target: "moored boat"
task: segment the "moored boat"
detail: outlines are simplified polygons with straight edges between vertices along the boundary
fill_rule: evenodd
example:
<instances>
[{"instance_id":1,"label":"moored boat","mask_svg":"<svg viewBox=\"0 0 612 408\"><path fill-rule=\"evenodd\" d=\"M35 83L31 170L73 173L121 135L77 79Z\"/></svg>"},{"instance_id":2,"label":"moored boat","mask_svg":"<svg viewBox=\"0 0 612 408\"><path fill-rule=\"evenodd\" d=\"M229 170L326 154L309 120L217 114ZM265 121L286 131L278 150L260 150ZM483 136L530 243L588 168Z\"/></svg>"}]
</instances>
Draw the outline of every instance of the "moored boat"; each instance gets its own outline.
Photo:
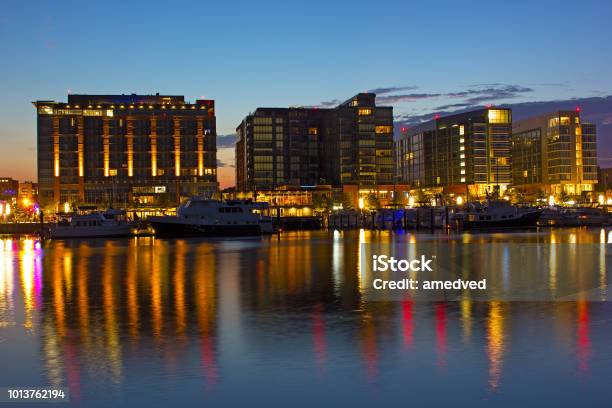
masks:
<instances>
[{"instance_id":1,"label":"moored boat","mask_svg":"<svg viewBox=\"0 0 612 408\"><path fill-rule=\"evenodd\" d=\"M51 227L49 231L50 238L55 239L78 238L96 238L125 237L132 234L133 225L126 220L124 211L110 209L104 212L97 211L95 208L85 207L80 207L77 212L68 214L61 214L59 222Z\"/></svg>"},{"instance_id":2,"label":"moored boat","mask_svg":"<svg viewBox=\"0 0 612 408\"><path fill-rule=\"evenodd\" d=\"M271 218L263 214L264 203L254 203L249 200L233 200L223 201L193 198L178 207L176 216L161 216L149 217L148 221L150 222L157 236L172 237L195 236L248 236L274 232Z\"/></svg>"},{"instance_id":3,"label":"moored boat","mask_svg":"<svg viewBox=\"0 0 612 408\"><path fill-rule=\"evenodd\" d=\"M511 204L504 200L489 200L486 205L480 208L472 207L460 217L454 217L461 220L463 229L496 229L519 228L527 228L536 227L541 214L541 210L529 208L520 208Z\"/></svg>"}]
</instances>

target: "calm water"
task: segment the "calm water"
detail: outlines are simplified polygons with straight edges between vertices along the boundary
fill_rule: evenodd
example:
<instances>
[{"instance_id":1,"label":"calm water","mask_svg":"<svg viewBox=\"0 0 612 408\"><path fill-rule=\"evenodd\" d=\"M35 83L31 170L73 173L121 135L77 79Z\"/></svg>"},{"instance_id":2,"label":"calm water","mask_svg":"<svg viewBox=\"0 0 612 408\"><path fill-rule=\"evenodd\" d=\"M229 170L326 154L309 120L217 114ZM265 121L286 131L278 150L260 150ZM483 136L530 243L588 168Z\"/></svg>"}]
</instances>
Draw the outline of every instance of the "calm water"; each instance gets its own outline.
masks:
<instances>
[{"instance_id":1,"label":"calm water","mask_svg":"<svg viewBox=\"0 0 612 408\"><path fill-rule=\"evenodd\" d=\"M242 406L249 405L330 406L376 406L383 403L400 403L404 405L507 406L543 404L561 406L610 406L612 369L612 304L608 302L401 302L367 302L362 294L359 270L360 242L432 241L433 236L356 231L291 233L278 237L237 240L168 240L141 238L128 240L47 242L43 245L31 239L0 239L0 387L59 386L70 389L72 404L85 407L162 406ZM436 235L435 239L466 242L612 243L607 230L580 230L454 236ZM608 266L576 271L576 282L600 279L602 287L608 284Z\"/></svg>"}]
</instances>

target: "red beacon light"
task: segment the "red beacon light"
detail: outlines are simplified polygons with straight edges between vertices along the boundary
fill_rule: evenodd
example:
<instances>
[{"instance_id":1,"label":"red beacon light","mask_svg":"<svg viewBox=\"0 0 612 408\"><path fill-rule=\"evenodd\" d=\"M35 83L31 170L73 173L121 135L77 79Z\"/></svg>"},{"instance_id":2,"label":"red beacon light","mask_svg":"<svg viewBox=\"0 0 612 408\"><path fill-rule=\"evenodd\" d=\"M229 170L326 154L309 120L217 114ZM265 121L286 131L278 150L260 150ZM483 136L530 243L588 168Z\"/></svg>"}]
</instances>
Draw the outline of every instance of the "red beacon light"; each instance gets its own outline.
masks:
<instances>
[{"instance_id":1,"label":"red beacon light","mask_svg":"<svg viewBox=\"0 0 612 408\"><path fill-rule=\"evenodd\" d=\"M488 109L492 108L494 106L491 104L487 104L484 106Z\"/></svg>"},{"instance_id":2,"label":"red beacon light","mask_svg":"<svg viewBox=\"0 0 612 408\"><path fill-rule=\"evenodd\" d=\"M407 129L406 127L402 127L401 130L402 133L404 133L408 130Z\"/></svg>"},{"instance_id":3,"label":"red beacon light","mask_svg":"<svg viewBox=\"0 0 612 408\"><path fill-rule=\"evenodd\" d=\"M435 114L434 119L438 120L439 119L441 118L440 114Z\"/></svg>"},{"instance_id":4,"label":"red beacon light","mask_svg":"<svg viewBox=\"0 0 612 408\"><path fill-rule=\"evenodd\" d=\"M576 106L575 111L578 113L580 113L581 110L580 106Z\"/></svg>"}]
</instances>

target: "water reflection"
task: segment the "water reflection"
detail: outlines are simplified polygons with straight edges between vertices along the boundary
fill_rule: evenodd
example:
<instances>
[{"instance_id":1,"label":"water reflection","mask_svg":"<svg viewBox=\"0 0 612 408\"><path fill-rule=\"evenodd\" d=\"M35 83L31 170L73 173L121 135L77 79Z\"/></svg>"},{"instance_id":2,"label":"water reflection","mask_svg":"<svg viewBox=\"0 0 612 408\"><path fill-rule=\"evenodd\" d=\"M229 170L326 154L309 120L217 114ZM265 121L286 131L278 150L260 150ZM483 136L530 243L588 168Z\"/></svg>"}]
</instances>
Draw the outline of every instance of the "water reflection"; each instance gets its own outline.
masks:
<instances>
[{"instance_id":1,"label":"water reflection","mask_svg":"<svg viewBox=\"0 0 612 408\"><path fill-rule=\"evenodd\" d=\"M518 349L526 332L534 333L531 347L548 352L561 363L567 359L569 346L577 375L591 380L598 375L595 358L611 355L612 322L601 317L611 309L607 304L587 301L527 304L462 300L456 303L390 302L368 302L363 297L360 244L374 240L400 245L434 239L458 242L449 250L458 252L462 243L522 241L543 243L572 242L608 243L609 233L604 230L551 231L529 235L477 234L458 237L361 231L298 233L276 237L238 241L162 240L151 238L112 241L48 242L43 247L34 239L0 239L0 339L12 328L23 328L2 346L19 354L26 348L39 359L30 369L31 377L42 375L46 384L69 387L75 401L86 401L85 395L107 401L127 395L125 390L144 384L159 387L159 392L180 394L191 380L205 393L229 396L230 390L223 387L262 374L282 380L286 373L305 381L335 378L348 369L354 384L393 382L410 375L434 381L453 372L464 371L464 380L483 378L477 386L484 393L496 393L513 380L503 372L529 362L528 356L509 353ZM574 278L577 286L597 279L603 300L607 278L605 258L597 258L594 271L582 269ZM510 284L516 269L503 250L498 254L504 266L501 278L504 285ZM549 289L555 291L557 260L553 244L547 260ZM9 372L0 373L0 384L9 383ZM584 260L573 257L576 268Z\"/></svg>"}]
</instances>

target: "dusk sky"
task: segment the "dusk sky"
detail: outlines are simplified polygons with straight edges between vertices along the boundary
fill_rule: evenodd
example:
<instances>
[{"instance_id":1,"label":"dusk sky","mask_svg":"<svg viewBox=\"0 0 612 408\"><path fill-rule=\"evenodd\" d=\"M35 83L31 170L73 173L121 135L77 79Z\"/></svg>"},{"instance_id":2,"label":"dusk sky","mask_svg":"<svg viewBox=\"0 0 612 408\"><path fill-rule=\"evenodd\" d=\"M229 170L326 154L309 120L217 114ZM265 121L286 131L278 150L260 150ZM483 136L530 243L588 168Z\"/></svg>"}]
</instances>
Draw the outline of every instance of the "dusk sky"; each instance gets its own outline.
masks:
<instances>
[{"instance_id":1,"label":"dusk sky","mask_svg":"<svg viewBox=\"0 0 612 408\"><path fill-rule=\"evenodd\" d=\"M346 99L360 91L378 90L380 104L393 105L397 121L473 105L545 101L611 95L612 91L612 27L612 7L608 1L584 1L565 4L557 1L482 1L363 2L357 1L291 2L241 1L119 2L45 2L5 1L0 14L0 44L2 59L0 66L0 176L36 180L36 122L31 100L66 100L68 93L154 93L181 94L191 101L201 97L216 99L218 135L232 134L242 118L259 106L327 105ZM219 170L222 187L233 185L233 148L220 148L218 156L223 166Z\"/></svg>"}]
</instances>

